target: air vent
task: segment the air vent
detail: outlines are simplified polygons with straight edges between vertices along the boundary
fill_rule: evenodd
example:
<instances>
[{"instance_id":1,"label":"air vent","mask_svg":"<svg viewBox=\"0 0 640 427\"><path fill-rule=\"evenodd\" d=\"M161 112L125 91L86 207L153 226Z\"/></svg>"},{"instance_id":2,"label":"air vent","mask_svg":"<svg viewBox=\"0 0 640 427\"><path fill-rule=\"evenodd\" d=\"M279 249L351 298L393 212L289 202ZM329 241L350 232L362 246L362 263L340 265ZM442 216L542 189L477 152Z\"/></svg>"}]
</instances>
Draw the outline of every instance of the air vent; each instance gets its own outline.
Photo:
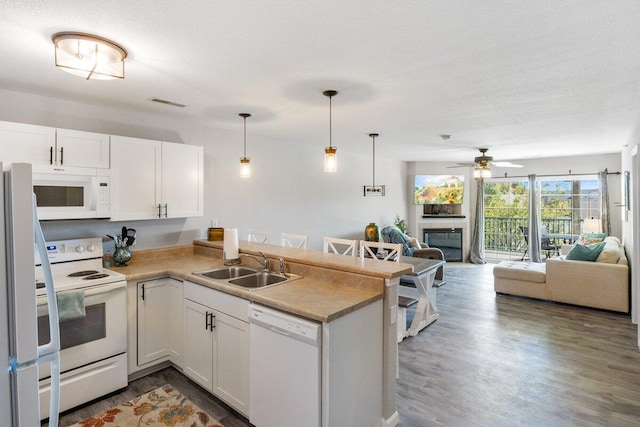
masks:
<instances>
[{"instance_id":1,"label":"air vent","mask_svg":"<svg viewBox=\"0 0 640 427\"><path fill-rule=\"evenodd\" d=\"M186 107L186 105L178 103L163 99L159 98L151 98L150 100L154 102L160 103L173 106L182 108L185 107Z\"/></svg>"}]
</instances>

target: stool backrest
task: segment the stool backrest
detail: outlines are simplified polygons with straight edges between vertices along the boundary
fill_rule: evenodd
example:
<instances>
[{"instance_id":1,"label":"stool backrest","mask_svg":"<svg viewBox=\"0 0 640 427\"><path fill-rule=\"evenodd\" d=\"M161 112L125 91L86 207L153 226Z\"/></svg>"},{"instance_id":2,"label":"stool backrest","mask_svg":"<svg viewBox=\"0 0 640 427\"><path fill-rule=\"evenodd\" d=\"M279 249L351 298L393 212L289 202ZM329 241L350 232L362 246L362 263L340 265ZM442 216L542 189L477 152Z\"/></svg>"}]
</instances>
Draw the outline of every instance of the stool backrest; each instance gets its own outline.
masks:
<instances>
[{"instance_id":1,"label":"stool backrest","mask_svg":"<svg viewBox=\"0 0 640 427\"><path fill-rule=\"evenodd\" d=\"M323 251L326 253L332 253L351 256L355 257L357 253L357 247L358 241L356 240L344 239L340 238L324 237Z\"/></svg>"}]
</instances>

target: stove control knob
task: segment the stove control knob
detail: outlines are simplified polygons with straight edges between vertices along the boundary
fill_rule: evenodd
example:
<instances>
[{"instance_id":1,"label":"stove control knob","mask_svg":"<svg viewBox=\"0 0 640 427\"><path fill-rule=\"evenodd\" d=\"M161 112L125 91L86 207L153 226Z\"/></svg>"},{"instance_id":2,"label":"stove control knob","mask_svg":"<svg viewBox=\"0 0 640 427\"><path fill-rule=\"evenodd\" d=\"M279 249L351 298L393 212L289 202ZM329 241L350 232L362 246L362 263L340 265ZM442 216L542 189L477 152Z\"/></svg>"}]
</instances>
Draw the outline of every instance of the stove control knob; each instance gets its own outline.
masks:
<instances>
[{"instance_id":1,"label":"stove control knob","mask_svg":"<svg viewBox=\"0 0 640 427\"><path fill-rule=\"evenodd\" d=\"M87 247L87 250L90 252L96 251L94 250L96 249L95 245L91 244L90 243Z\"/></svg>"},{"instance_id":2,"label":"stove control knob","mask_svg":"<svg viewBox=\"0 0 640 427\"><path fill-rule=\"evenodd\" d=\"M84 246L80 245L79 244L76 248L76 252L81 253L84 251Z\"/></svg>"}]
</instances>

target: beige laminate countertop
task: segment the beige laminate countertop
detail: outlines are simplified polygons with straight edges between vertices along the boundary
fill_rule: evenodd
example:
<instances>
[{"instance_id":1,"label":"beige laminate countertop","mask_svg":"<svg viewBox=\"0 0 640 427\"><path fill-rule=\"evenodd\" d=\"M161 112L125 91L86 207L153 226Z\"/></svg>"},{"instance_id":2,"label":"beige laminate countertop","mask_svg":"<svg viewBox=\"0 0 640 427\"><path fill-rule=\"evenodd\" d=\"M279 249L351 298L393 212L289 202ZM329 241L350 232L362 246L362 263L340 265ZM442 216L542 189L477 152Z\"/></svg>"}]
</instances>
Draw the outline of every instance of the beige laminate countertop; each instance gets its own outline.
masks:
<instances>
[{"instance_id":1,"label":"beige laminate countertop","mask_svg":"<svg viewBox=\"0 0 640 427\"><path fill-rule=\"evenodd\" d=\"M280 284L250 290L196 276L190 273L204 271L223 265L224 261L213 256L195 254L193 246L134 252L132 258L125 267L112 267L113 270L126 275L127 281L139 281L156 277L168 276L193 282L267 306L320 322L329 322L380 299L384 297L384 279L398 276L412 270L410 265L394 263L384 263L372 260L365 260L364 264L341 255L325 254L321 252L277 247L270 245L254 244L242 241L240 251L244 253L255 253L261 251L271 258L283 257L287 262L294 262L311 268L314 273L304 274L301 278ZM221 242L196 241L194 247L218 249L222 247Z\"/></svg>"}]
</instances>

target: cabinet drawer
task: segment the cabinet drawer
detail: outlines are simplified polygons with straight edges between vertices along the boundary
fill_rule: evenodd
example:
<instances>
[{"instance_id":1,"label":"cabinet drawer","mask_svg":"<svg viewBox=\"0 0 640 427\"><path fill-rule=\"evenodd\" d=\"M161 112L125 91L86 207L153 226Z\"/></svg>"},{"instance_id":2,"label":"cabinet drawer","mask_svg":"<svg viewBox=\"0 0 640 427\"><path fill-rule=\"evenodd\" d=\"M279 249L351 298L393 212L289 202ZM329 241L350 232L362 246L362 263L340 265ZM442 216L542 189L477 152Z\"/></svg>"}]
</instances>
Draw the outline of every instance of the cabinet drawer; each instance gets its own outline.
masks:
<instances>
[{"instance_id":1,"label":"cabinet drawer","mask_svg":"<svg viewBox=\"0 0 640 427\"><path fill-rule=\"evenodd\" d=\"M248 313L249 301L244 299L197 284L185 280L184 285L184 298L188 299L248 323Z\"/></svg>"}]
</instances>

